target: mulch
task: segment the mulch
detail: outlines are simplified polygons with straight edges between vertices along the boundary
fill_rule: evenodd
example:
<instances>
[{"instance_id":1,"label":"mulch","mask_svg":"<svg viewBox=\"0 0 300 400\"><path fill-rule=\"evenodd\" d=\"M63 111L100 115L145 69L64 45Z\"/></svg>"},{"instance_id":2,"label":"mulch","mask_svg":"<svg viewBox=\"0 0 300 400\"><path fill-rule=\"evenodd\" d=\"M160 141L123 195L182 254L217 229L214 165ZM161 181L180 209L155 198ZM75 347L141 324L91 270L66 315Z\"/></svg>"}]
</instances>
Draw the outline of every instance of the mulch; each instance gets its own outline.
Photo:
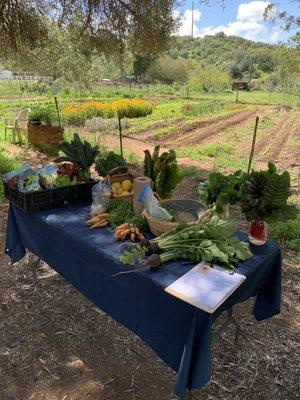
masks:
<instances>
[{"instance_id":1,"label":"mulch","mask_svg":"<svg viewBox=\"0 0 300 400\"><path fill-rule=\"evenodd\" d=\"M136 336L97 308L44 263L39 266L34 279L34 255L29 254L19 263L11 266L9 258L2 253L0 257L1 265L0 298L0 400L176 400L172 388L176 374L162 362L149 347ZM299 270L294 253L284 252L282 312L279 316L257 323L251 313L253 299L235 307L235 314L243 329L243 333L238 343L234 344L234 328L228 328L221 337L214 338L212 356L213 372L211 382L203 389L190 392L186 400L283 400L299 398L299 361L297 353L299 349L299 328L296 324L299 311L297 300L299 293ZM8 204L1 205L1 240L4 244L6 218ZM192 182L185 181L185 192ZM215 329L223 322L221 316ZM239 221L239 215L235 212L235 218Z\"/></svg>"}]
</instances>

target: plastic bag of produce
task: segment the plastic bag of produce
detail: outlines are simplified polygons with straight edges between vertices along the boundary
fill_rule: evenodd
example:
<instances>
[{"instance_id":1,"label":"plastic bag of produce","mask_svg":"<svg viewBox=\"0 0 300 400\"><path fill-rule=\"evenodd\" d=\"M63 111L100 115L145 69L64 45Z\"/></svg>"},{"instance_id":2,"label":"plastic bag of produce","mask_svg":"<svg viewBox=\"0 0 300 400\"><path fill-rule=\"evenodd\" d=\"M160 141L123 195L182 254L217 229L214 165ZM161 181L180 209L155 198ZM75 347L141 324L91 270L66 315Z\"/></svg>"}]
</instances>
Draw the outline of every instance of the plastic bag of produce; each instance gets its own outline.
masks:
<instances>
[{"instance_id":1,"label":"plastic bag of produce","mask_svg":"<svg viewBox=\"0 0 300 400\"><path fill-rule=\"evenodd\" d=\"M17 176L18 176L23 173L30 169L32 169L32 165L30 163L26 163L16 169L6 173L2 176L4 181L7 182L11 179Z\"/></svg>"},{"instance_id":2,"label":"plastic bag of produce","mask_svg":"<svg viewBox=\"0 0 300 400\"><path fill-rule=\"evenodd\" d=\"M152 189L148 186L144 186L141 191L139 195L138 199L142 204L143 202L144 207L148 213L150 215L154 218L161 221L169 221L173 218L172 217L168 212L167 210L160 206L160 205L157 199L154 195Z\"/></svg>"},{"instance_id":3,"label":"plastic bag of produce","mask_svg":"<svg viewBox=\"0 0 300 400\"><path fill-rule=\"evenodd\" d=\"M39 180L40 186L44 189L50 189L54 187L55 181L57 177L57 166L55 165L49 165L37 171L38 174L40 179Z\"/></svg>"},{"instance_id":4,"label":"plastic bag of produce","mask_svg":"<svg viewBox=\"0 0 300 400\"><path fill-rule=\"evenodd\" d=\"M20 174L17 183L17 187L20 192L26 192L24 193L34 192L42 189L41 188L39 181L39 176L37 172L32 169L30 169L24 172L25 173Z\"/></svg>"},{"instance_id":5,"label":"plastic bag of produce","mask_svg":"<svg viewBox=\"0 0 300 400\"><path fill-rule=\"evenodd\" d=\"M93 202L91 206L91 212L92 214L101 213L105 212L107 210L109 201L110 201L111 195L111 187L105 182L98 182L100 183L94 185L92 189L92 194Z\"/></svg>"}]
</instances>

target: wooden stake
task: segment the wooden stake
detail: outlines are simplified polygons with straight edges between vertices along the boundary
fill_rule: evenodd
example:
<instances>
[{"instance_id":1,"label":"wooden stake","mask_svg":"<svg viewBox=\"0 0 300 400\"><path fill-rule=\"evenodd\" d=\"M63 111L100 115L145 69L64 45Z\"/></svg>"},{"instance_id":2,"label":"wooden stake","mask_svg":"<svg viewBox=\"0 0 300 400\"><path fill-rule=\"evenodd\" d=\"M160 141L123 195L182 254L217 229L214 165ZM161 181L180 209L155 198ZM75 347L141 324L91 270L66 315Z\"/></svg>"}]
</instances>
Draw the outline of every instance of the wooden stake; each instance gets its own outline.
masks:
<instances>
[{"instance_id":1,"label":"wooden stake","mask_svg":"<svg viewBox=\"0 0 300 400\"><path fill-rule=\"evenodd\" d=\"M56 96L54 97L56 110L58 118L59 126L59 127L61 126L60 113L59 115L58 101Z\"/></svg>"},{"instance_id":2,"label":"wooden stake","mask_svg":"<svg viewBox=\"0 0 300 400\"><path fill-rule=\"evenodd\" d=\"M120 152L122 157L123 157L123 153L122 138L122 134L121 119L122 118L118 117L118 125L119 131L120 147Z\"/></svg>"},{"instance_id":3,"label":"wooden stake","mask_svg":"<svg viewBox=\"0 0 300 400\"><path fill-rule=\"evenodd\" d=\"M255 122L254 132L253 134L252 145L250 155L249 161L247 174L249 175L251 167L253 157L254 153L255 144L256 140L256 136L258 127L259 118L257 115Z\"/></svg>"}]
</instances>

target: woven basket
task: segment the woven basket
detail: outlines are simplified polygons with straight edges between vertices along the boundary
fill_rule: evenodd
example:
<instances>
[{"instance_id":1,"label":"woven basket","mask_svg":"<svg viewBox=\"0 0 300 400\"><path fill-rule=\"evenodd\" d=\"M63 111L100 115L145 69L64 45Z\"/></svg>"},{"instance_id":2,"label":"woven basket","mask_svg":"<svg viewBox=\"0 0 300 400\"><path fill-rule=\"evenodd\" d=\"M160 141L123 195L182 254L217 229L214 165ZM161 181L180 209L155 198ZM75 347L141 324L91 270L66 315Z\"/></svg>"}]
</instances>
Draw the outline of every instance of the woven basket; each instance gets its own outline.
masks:
<instances>
[{"instance_id":1,"label":"woven basket","mask_svg":"<svg viewBox=\"0 0 300 400\"><path fill-rule=\"evenodd\" d=\"M133 184L133 181L135 177L131 172L130 174L128 167L126 166L120 166L122 167L117 167L113 169L108 173L106 178L109 185L111 185L115 182L122 182L125 180L130 180ZM131 193L130 195L122 196L120 196L113 194L113 198L129 202L133 202L133 194Z\"/></svg>"},{"instance_id":2,"label":"woven basket","mask_svg":"<svg viewBox=\"0 0 300 400\"><path fill-rule=\"evenodd\" d=\"M159 202L162 207L168 206L169 209L173 209L175 211L181 210L183 212L191 212L193 207L194 220L187 222L188 227L189 226L203 222L210 219L212 215L211 210L205 210L203 205L197 201L193 200L177 199L170 200L163 200ZM175 221L171 222L167 221L161 221L154 218L144 209L143 215L147 220L151 231L154 235L159 236L165 233L175 229L179 226L180 222Z\"/></svg>"}]
</instances>

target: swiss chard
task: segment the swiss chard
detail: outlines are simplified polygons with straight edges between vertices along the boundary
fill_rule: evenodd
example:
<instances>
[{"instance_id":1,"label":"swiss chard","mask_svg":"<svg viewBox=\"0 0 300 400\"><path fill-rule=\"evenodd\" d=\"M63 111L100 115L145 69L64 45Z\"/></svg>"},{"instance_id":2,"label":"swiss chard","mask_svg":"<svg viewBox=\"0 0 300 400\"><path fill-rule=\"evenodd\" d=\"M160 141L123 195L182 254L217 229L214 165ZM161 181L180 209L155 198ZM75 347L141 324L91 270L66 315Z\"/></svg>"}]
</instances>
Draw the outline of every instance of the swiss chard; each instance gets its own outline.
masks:
<instances>
[{"instance_id":1,"label":"swiss chard","mask_svg":"<svg viewBox=\"0 0 300 400\"><path fill-rule=\"evenodd\" d=\"M159 146L156 146L152 155L150 153L148 149L144 151L145 155L144 162L144 175L150 177L154 183L154 190L159 194L161 198L170 198L172 194L173 189L180 183L183 178L183 172L181 167L177 163L176 158L176 154L174 150L170 150L169 152L165 152L159 155Z\"/></svg>"},{"instance_id":2,"label":"swiss chard","mask_svg":"<svg viewBox=\"0 0 300 400\"><path fill-rule=\"evenodd\" d=\"M264 220L269 222L273 222L277 220L291 219L296 217L297 213L297 209L295 207L287 205L287 200L291 194L290 189L290 174L286 171L281 174L277 174L277 169L273 163L268 163L268 171L252 171L247 178L241 188L241 207L248 221L249 220Z\"/></svg>"}]
</instances>

